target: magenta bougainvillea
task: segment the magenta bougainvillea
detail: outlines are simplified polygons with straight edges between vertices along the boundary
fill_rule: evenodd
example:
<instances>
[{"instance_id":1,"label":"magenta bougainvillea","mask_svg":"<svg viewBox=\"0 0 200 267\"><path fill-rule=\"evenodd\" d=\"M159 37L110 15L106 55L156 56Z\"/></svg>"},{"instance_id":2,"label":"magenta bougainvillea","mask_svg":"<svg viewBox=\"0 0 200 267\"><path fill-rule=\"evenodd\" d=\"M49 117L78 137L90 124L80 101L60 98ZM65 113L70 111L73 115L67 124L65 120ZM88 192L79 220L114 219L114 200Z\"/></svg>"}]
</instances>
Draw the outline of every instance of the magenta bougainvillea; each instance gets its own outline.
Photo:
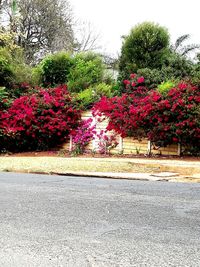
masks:
<instances>
[{"instance_id":1,"label":"magenta bougainvillea","mask_svg":"<svg viewBox=\"0 0 200 267\"><path fill-rule=\"evenodd\" d=\"M163 95L156 90L149 90L140 84L144 82L144 77L137 78L133 73L131 79L125 81L127 91L128 92L119 97L108 98L104 97L94 106L93 113L95 115L108 117L109 122L106 130L113 130L123 137L128 136L132 136L139 139L146 137L150 140L156 142L162 142L163 145L174 143L190 144L196 146L200 146L200 88L184 82L180 82L177 86L169 90L167 94Z\"/></svg>"},{"instance_id":2,"label":"magenta bougainvillea","mask_svg":"<svg viewBox=\"0 0 200 267\"><path fill-rule=\"evenodd\" d=\"M78 128L73 131L72 134L72 144L73 144L71 152L76 155L84 153L86 148L90 141L92 141L95 136L96 132L96 124L93 123L93 119L91 118L83 120L82 120Z\"/></svg>"},{"instance_id":3,"label":"magenta bougainvillea","mask_svg":"<svg viewBox=\"0 0 200 267\"><path fill-rule=\"evenodd\" d=\"M110 151L118 145L118 143L117 139L116 134L108 134L107 131L102 130L96 135L97 141L97 151L101 154L110 154Z\"/></svg>"},{"instance_id":4,"label":"magenta bougainvillea","mask_svg":"<svg viewBox=\"0 0 200 267\"><path fill-rule=\"evenodd\" d=\"M104 130L100 130L100 131L96 129L97 125L94 122L92 118L88 118L90 119L82 120L78 128L72 132L72 154L76 155L85 153L86 151L87 145L93 140L95 140L96 145L93 152L97 152L101 154L109 154L111 149L117 146L118 144L116 137L116 134L109 134Z\"/></svg>"},{"instance_id":5,"label":"magenta bougainvillea","mask_svg":"<svg viewBox=\"0 0 200 267\"><path fill-rule=\"evenodd\" d=\"M80 112L73 107L70 95L69 94L65 85L54 88L45 89L39 88L37 92L31 95L24 95L14 100L9 108L1 112L0 117L1 141L1 149L3 145L10 150L27 150L44 149L55 146L67 139L71 131L78 126L80 119Z\"/></svg>"}]
</instances>

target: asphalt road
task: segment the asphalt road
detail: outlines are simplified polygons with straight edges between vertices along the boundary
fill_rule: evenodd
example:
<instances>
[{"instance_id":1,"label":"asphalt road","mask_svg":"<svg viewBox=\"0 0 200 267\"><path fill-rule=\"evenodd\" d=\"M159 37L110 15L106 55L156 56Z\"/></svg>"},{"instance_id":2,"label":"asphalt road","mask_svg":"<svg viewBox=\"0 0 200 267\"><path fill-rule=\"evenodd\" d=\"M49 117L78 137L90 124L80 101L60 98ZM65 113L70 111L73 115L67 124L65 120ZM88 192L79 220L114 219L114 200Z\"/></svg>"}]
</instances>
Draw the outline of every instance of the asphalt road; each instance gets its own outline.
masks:
<instances>
[{"instance_id":1,"label":"asphalt road","mask_svg":"<svg viewBox=\"0 0 200 267\"><path fill-rule=\"evenodd\" d=\"M200 184L185 183L149 182L84 178L22 174L0 173L0 266L25 267L40 266L49 267L53 266L86 267L104 266L143 267L187 266L200 267Z\"/></svg>"}]
</instances>

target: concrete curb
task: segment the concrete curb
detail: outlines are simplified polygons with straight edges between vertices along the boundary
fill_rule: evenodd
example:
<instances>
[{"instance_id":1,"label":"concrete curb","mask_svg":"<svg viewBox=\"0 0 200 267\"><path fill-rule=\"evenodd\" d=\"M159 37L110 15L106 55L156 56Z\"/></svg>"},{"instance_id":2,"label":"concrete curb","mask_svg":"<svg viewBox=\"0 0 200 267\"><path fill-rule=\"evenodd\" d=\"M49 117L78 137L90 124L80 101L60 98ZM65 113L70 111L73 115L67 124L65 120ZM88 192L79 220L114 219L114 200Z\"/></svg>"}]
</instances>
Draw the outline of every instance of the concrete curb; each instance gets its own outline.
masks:
<instances>
[{"instance_id":1,"label":"concrete curb","mask_svg":"<svg viewBox=\"0 0 200 267\"><path fill-rule=\"evenodd\" d=\"M44 174L55 175L64 176L85 177L95 178L108 179L130 180L145 181L154 181L173 182L191 182L200 183L200 178L194 177L190 177L176 174L166 175L167 176L157 174L139 173L112 173L92 172L75 172L71 172L63 173L57 172L43 173ZM33 173L42 174L37 172L31 172Z\"/></svg>"},{"instance_id":2,"label":"concrete curb","mask_svg":"<svg viewBox=\"0 0 200 267\"><path fill-rule=\"evenodd\" d=\"M24 173L34 174L49 175L69 176L78 177L88 177L92 178L109 179L127 180L148 181L153 181L174 182L182 182L186 183L191 182L200 183L200 177L191 177L175 174L177 173L172 173L170 174L166 172L161 175L158 173L152 173L154 174L146 173L125 173L97 172L76 172L72 171L64 172L45 172L39 171L19 170L13 170L7 172Z\"/></svg>"},{"instance_id":3,"label":"concrete curb","mask_svg":"<svg viewBox=\"0 0 200 267\"><path fill-rule=\"evenodd\" d=\"M70 171L66 173L59 172L55 172L45 173L44 174L56 175L63 176L85 177L99 178L114 179L136 180L147 181L169 181L172 179L181 178L177 175L174 175L174 174L166 176L160 176L155 174L141 173L121 173L101 172L78 172Z\"/></svg>"}]
</instances>

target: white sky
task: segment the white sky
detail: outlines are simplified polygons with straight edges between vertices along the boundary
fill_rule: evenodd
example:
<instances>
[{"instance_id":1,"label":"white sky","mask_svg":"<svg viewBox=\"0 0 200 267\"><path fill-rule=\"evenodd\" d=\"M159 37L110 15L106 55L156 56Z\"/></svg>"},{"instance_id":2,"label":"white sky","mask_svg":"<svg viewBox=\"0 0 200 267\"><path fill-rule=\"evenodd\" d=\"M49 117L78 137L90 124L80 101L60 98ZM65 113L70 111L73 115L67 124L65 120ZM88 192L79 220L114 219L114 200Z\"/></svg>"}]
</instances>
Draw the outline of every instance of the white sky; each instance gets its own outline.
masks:
<instances>
[{"instance_id":1,"label":"white sky","mask_svg":"<svg viewBox=\"0 0 200 267\"><path fill-rule=\"evenodd\" d=\"M120 37L123 35L127 35L132 27L139 23L146 21L151 21L159 24L167 28L171 36L171 41L174 41L183 34L191 34L190 43L196 43L200 44L200 0L125 0L70 0L70 1L75 17L85 21L91 22L94 27L94 30L101 34L101 38L102 50L111 55L117 55L120 51L122 42Z\"/></svg>"}]
</instances>

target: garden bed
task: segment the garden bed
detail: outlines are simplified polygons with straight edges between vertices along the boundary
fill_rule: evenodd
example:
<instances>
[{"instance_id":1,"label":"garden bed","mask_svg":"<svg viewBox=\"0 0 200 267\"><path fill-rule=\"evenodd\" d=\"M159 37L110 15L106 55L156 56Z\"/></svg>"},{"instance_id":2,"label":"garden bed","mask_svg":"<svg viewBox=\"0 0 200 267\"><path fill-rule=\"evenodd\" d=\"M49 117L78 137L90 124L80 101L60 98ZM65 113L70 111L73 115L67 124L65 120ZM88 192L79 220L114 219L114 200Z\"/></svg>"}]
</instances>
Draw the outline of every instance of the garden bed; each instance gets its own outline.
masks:
<instances>
[{"instance_id":1,"label":"garden bed","mask_svg":"<svg viewBox=\"0 0 200 267\"><path fill-rule=\"evenodd\" d=\"M188 156L182 156L160 155L154 155L150 156L139 154L140 155L130 154L97 154L99 153L93 154L89 153L85 153L81 155L73 156L70 152L61 150L53 150L51 151L32 151L28 152L10 153L4 153L0 154L0 157L52 157L77 158L75 157L82 158L108 158L137 159L154 159L165 160L170 159L168 160L174 159L182 161L196 161L200 160L200 157Z\"/></svg>"}]
</instances>

